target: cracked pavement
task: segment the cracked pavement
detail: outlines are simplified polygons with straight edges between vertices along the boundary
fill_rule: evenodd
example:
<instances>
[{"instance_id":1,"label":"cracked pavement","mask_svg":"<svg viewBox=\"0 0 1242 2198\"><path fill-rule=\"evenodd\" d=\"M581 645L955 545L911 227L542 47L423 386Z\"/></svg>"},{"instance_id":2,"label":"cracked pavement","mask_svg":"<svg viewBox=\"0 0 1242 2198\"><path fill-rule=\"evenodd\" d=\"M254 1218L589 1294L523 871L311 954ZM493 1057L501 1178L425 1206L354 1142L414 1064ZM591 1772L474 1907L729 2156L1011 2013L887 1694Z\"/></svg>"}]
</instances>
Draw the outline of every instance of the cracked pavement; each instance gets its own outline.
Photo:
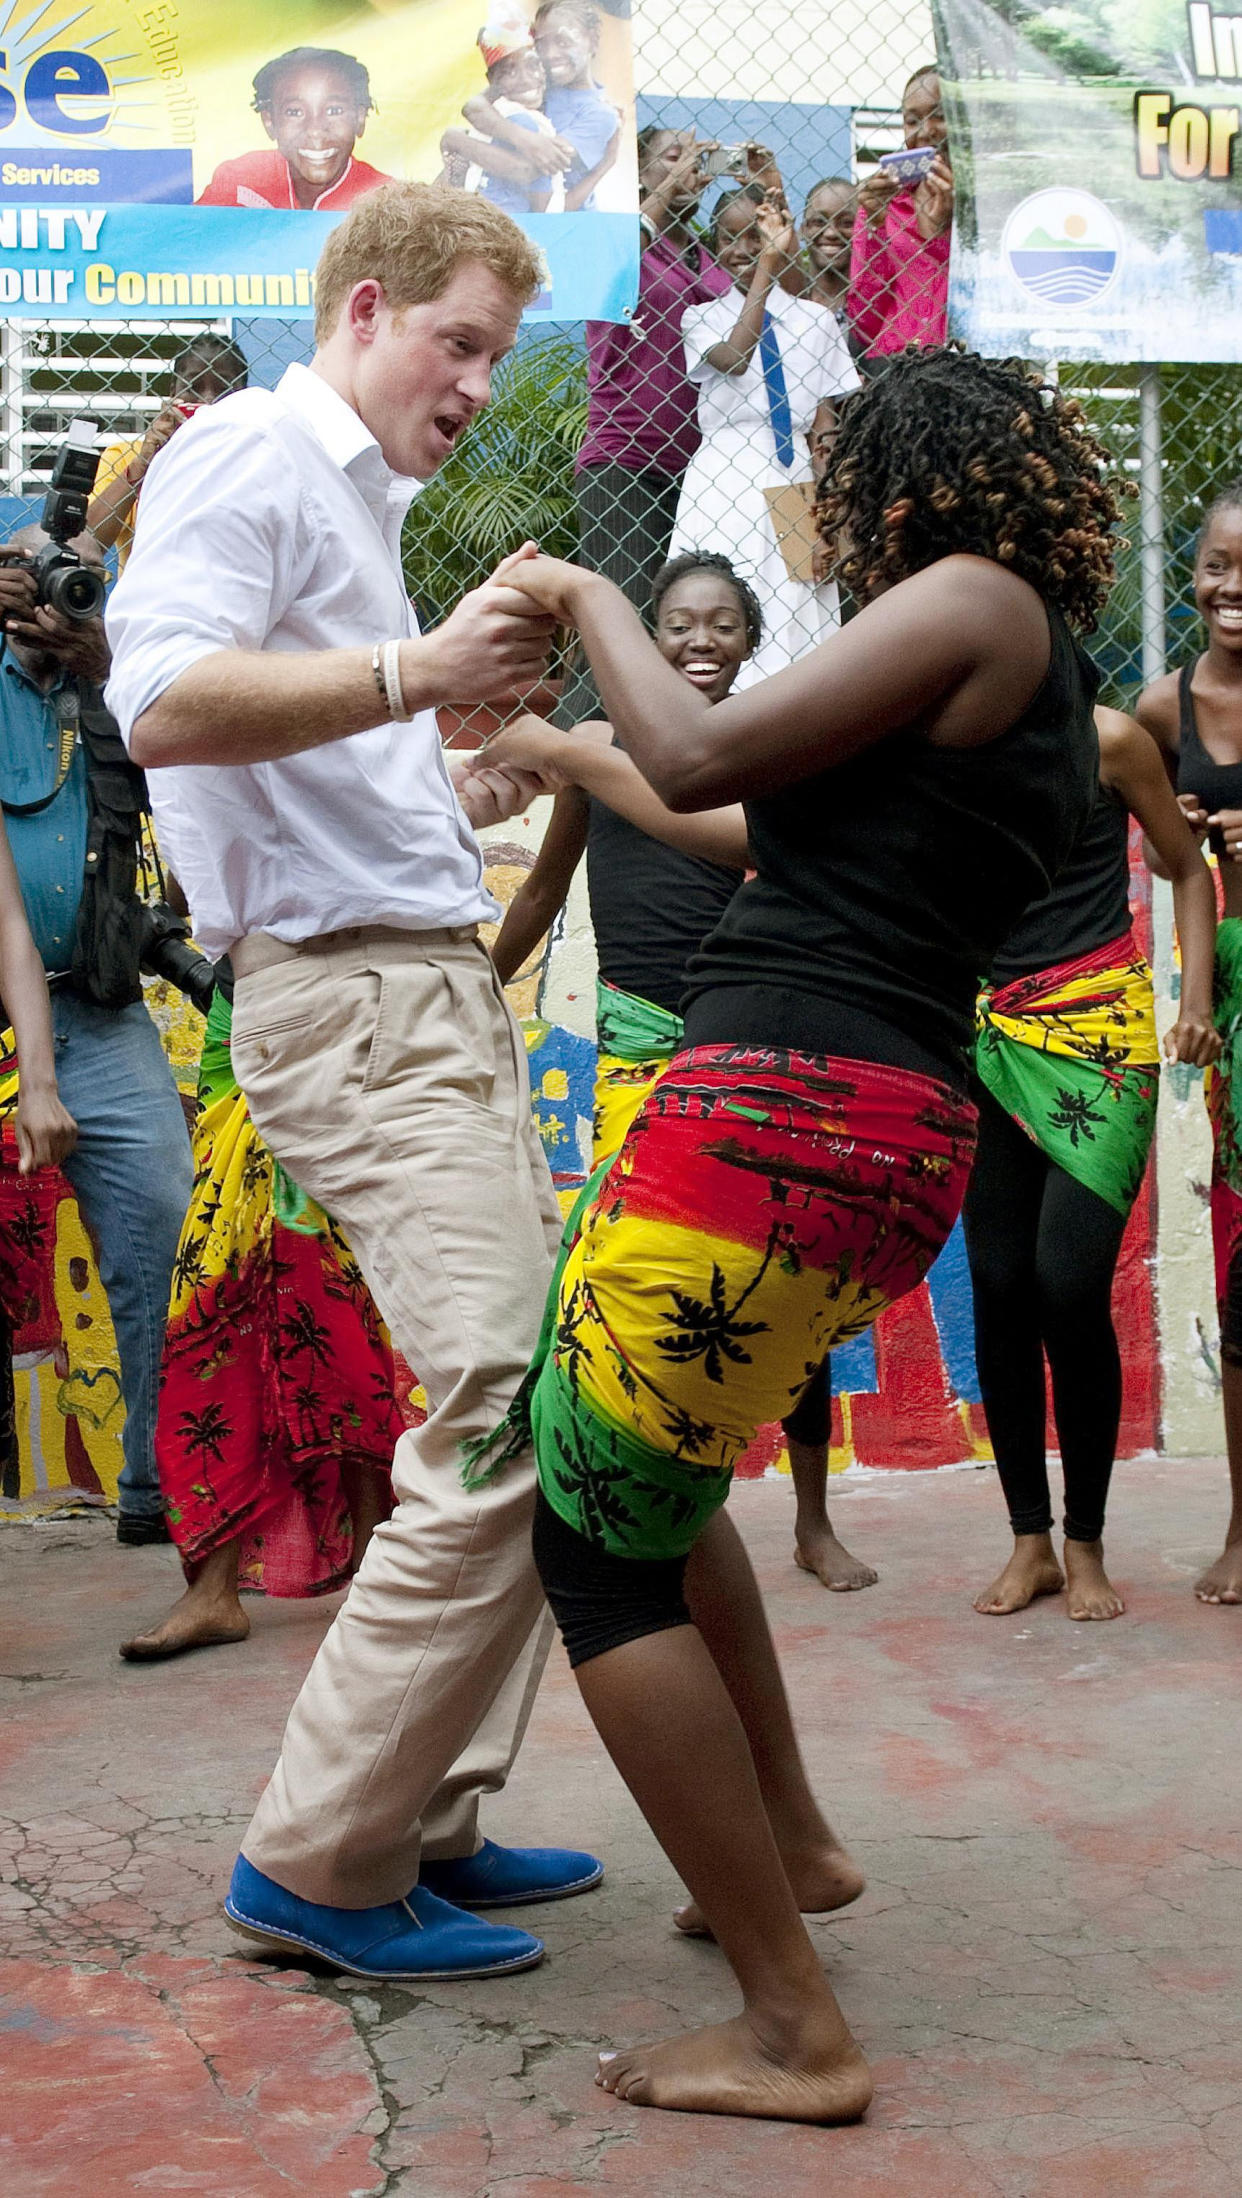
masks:
<instances>
[{"instance_id":1,"label":"cracked pavement","mask_svg":"<svg viewBox=\"0 0 1242 2198\"><path fill-rule=\"evenodd\" d=\"M558 1650L512 1783L485 1811L494 1837L594 1847L610 1870L598 1894L519 1915L550 1949L538 1971L453 1987L383 1988L255 1962L223 1924L218 1905L238 1838L271 1764L289 1703L335 1605L251 1604L251 1641L161 1667L121 1665L115 1644L172 1599L176 1576L168 1551L118 1549L106 1518L0 1528L0 2188L11 2198L212 2192L214 2198L621 2198L700 2198L772 2188L788 2198L1235 2198L1242 2187L1242 1762L1237 1740L1242 1611L1197 1606L1190 1582L1219 1544L1227 1486L1220 1462L1139 1461L1117 1472L1108 1558L1130 1612L1114 1625L1072 1625L1052 1598L1008 1619L981 1619L969 1605L1004 1549L1004 1516L991 1473L881 1475L832 1483L833 1516L848 1544L880 1567L876 1589L832 1596L792 1566L789 1484L740 1485L733 1506L758 1567L816 1785L870 1880L858 1906L811 1929L880 2087L865 2126L834 2132L627 2109L591 2083L597 2049L727 2015L734 1991L718 1950L671 1931L678 1886L596 1743Z\"/></svg>"}]
</instances>

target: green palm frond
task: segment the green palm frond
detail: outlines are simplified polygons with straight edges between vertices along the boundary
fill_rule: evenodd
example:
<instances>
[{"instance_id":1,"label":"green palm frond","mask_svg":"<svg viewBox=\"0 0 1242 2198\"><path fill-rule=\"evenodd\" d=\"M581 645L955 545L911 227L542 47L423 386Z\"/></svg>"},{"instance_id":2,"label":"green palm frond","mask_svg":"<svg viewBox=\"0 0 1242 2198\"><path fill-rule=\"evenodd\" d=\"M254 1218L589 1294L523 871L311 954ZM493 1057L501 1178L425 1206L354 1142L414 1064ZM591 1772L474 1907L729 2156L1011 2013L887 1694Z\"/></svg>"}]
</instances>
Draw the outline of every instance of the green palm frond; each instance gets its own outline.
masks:
<instances>
[{"instance_id":1,"label":"green palm frond","mask_svg":"<svg viewBox=\"0 0 1242 2198\"><path fill-rule=\"evenodd\" d=\"M526 341L495 377L493 402L478 418L446 466L414 503L405 533L404 560L407 583L425 624L445 618L463 594L482 582L500 559L527 539L537 539L552 555L572 557L578 544L573 462L586 429L586 362L576 341L560 335L549 335Z\"/></svg>"}]
</instances>

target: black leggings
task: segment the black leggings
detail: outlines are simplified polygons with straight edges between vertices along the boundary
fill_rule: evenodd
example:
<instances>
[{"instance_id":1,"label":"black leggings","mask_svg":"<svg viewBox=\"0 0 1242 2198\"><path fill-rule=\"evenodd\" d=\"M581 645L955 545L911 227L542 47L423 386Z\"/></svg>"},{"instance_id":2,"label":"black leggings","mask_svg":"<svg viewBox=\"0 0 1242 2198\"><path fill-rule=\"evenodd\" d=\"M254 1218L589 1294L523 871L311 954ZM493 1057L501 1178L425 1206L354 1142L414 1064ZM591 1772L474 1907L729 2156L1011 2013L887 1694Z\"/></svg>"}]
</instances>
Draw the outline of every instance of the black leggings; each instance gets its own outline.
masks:
<instances>
[{"instance_id":1,"label":"black leggings","mask_svg":"<svg viewBox=\"0 0 1242 2198\"><path fill-rule=\"evenodd\" d=\"M1045 1452L1045 1395L1043 1353L1047 1353L1064 1476L1066 1538L1087 1542L1100 1538L1120 1422L1122 1366L1111 1315L1111 1288L1126 1222L1110 1205L1047 1158L986 1091L979 1090L978 1147L962 1213L974 1295L975 1350L986 1417L1014 1534L1049 1532L1052 1522Z\"/></svg>"},{"instance_id":2,"label":"black leggings","mask_svg":"<svg viewBox=\"0 0 1242 2198\"><path fill-rule=\"evenodd\" d=\"M533 1531L533 1557L548 1602L562 1636L572 1668L638 1638L692 1623L683 1588L688 1555L656 1560L622 1557L602 1548L562 1521L539 1489L537 1494Z\"/></svg>"},{"instance_id":3,"label":"black leggings","mask_svg":"<svg viewBox=\"0 0 1242 2198\"><path fill-rule=\"evenodd\" d=\"M573 1669L608 1650L653 1633L693 1623L683 1594L687 1556L654 1560L631 1559L603 1550L561 1520L540 1490L537 1495L533 1531L533 1555L542 1584ZM831 1396L828 1359L824 1361L784 1425L786 1436L811 1446L827 1443Z\"/></svg>"}]
</instances>

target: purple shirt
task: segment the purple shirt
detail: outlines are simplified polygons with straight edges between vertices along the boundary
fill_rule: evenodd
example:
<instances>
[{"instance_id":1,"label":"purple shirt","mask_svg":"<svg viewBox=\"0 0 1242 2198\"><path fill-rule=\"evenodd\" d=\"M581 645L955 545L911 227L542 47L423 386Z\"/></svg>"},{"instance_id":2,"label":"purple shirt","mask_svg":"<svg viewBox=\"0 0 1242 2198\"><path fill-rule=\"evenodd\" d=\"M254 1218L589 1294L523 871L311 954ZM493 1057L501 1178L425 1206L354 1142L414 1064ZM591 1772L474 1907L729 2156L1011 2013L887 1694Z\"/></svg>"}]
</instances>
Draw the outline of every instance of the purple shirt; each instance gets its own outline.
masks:
<instances>
[{"instance_id":1,"label":"purple shirt","mask_svg":"<svg viewBox=\"0 0 1242 2198\"><path fill-rule=\"evenodd\" d=\"M612 463L634 472L653 469L678 478L701 443L696 415L697 389L687 378L681 332L685 308L727 294L733 285L702 245L683 251L659 235L642 251L638 302L629 324L588 323L589 397L588 430L577 461L579 469Z\"/></svg>"}]
</instances>

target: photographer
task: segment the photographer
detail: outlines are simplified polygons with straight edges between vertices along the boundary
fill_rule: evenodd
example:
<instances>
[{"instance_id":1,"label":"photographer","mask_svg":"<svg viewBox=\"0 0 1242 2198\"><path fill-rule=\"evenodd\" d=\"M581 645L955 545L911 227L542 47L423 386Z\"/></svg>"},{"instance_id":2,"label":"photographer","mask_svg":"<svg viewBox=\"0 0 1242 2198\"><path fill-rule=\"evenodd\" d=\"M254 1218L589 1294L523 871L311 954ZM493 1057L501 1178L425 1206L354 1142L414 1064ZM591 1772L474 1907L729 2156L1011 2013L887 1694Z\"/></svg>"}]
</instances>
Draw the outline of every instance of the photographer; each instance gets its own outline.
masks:
<instances>
[{"instance_id":1,"label":"photographer","mask_svg":"<svg viewBox=\"0 0 1242 2198\"><path fill-rule=\"evenodd\" d=\"M49 540L39 527L27 527L0 550L0 802L32 934L49 978L58 1088L80 1131L76 1147L62 1162L95 1245L117 1339L126 1412L117 1540L129 1544L167 1540L153 1445L157 1384L174 1257L191 1187L190 1147L180 1101L155 1027L141 998L140 965L155 942L136 884L139 835L146 797L142 774L130 765L101 694L110 658L101 617L71 618L39 601L39 584L29 564ZM92 535L80 534L67 547L102 578L102 554Z\"/></svg>"},{"instance_id":2,"label":"photographer","mask_svg":"<svg viewBox=\"0 0 1242 2198\"><path fill-rule=\"evenodd\" d=\"M907 345L940 346L946 341L948 278L954 198L954 184L939 75L935 65L925 65L908 80L902 96L902 124L906 150L925 149L936 156L921 181L912 186L882 166L862 185L855 224L847 311L854 339L866 356L873 359L902 351Z\"/></svg>"},{"instance_id":3,"label":"photographer","mask_svg":"<svg viewBox=\"0 0 1242 2198\"><path fill-rule=\"evenodd\" d=\"M124 568L132 545L135 513L141 486L149 467L169 439L199 407L213 404L230 392L248 386L248 362L236 341L207 331L193 338L172 360L172 388L148 426L144 436L111 443L102 452L87 517L90 530L105 549L116 547L119 570Z\"/></svg>"}]
</instances>

